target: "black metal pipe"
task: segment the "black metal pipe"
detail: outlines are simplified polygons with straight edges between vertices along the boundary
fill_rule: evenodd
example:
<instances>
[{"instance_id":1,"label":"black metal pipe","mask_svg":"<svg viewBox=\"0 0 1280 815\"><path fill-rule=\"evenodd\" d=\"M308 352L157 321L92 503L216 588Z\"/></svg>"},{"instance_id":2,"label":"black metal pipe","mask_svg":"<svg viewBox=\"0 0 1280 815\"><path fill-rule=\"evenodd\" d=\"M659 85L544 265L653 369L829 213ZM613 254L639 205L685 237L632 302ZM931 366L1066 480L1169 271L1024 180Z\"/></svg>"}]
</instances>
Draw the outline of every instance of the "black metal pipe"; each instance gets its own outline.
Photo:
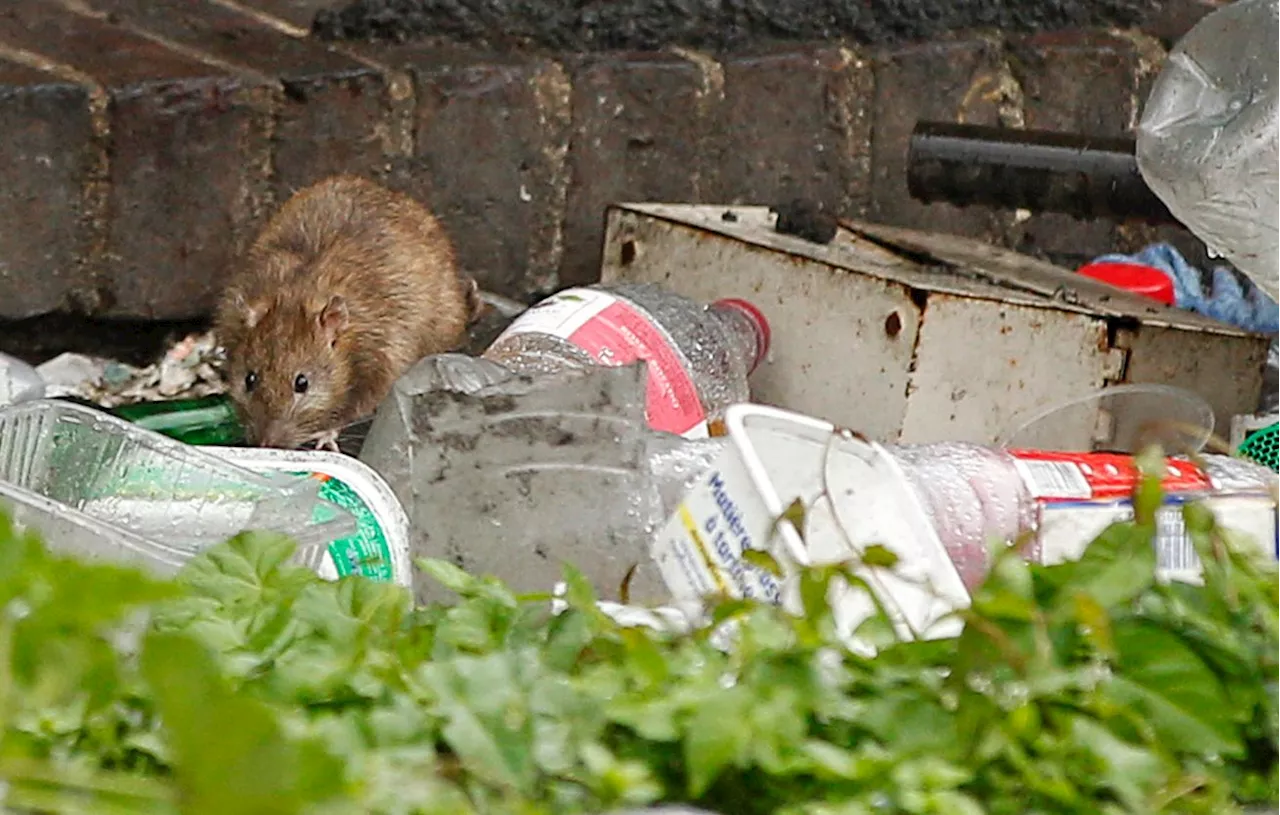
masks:
<instances>
[{"instance_id":1,"label":"black metal pipe","mask_svg":"<svg viewBox=\"0 0 1280 815\"><path fill-rule=\"evenodd\" d=\"M979 205L995 208L1063 213L1083 219L1135 220L1156 224L1179 223L1143 181L1136 164L1134 140L939 122L918 122L910 138L906 173L910 195L921 202L947 202L958 206Z\"/></svg>"}]
</instances>

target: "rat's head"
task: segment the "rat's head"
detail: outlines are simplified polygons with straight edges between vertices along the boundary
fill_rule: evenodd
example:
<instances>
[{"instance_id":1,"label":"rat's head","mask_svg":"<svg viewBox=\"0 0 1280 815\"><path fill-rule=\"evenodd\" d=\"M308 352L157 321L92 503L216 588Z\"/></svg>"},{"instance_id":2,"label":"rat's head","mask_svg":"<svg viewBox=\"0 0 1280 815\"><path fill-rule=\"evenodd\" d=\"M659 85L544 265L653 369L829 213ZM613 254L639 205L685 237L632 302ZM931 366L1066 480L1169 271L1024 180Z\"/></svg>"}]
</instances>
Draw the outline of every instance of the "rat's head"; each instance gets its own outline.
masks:
<instances>
[{"instance_id":1,"label":"rat's head","mask_svg":"<svg viewBox=\"0 0 1280 815\"><path fill-rule=\"evenodd\" d=\"M253 303L237 292L228 292L219 321L227 354L226 374L230 393L238 408L249 441L263 447L295 448L332 429L339 418L338 406L350 383L350 370L338 344L349 319L346 302L339 296L290 303L277 299Z\"/></svg>"}]
</instances>

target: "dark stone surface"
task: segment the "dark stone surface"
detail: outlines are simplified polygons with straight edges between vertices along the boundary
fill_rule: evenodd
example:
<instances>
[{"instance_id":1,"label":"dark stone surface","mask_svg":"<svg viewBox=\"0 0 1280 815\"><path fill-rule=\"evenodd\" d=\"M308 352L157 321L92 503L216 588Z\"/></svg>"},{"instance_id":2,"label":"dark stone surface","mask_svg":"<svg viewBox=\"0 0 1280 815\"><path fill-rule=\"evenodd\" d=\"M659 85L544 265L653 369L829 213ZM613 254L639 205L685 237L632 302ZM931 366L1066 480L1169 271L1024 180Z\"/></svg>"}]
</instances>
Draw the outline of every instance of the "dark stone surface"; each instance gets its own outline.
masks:
<instances>
[{"instance_id":1,"label":"dark stone surface","mask_svg":"<svg viewBox=\"0 0 1280 815\"><path fill-rule=\"evenodd\" d=\"M289 82L275 120L273 196L276 203L281 203L293 192L332 174L344 172L376 178L384 169L383 134L387 125L386 80L376 72L363 71L339 76L326 76Z\"/></svg>"},{"instance_id":2,"label":"dark stone surface","mask_svg":"<svg viewBox=\"0 0 1280 815\"><path fill-rule=\"evenodd\" d=\"M104 313L112 317L182 319L209 314L239 246L252 228L251 191L260 180L253 157L265 153L267 135L261 103L241 93L242 82L226 77L212 77L149 85L115 94L111 106L112 152L110 170L111 251L105 266L110 298Z\"/></svg>"},{"instance_id":3,"label":"dark stone surface","mask_svg":"<svg viewBox=\"0 0 1280 815\"><path fill-rule=\"evenodd\" d=\"M905 180L908 137L918 120L953 121L993 125L1000 121L1002 53L998 45L983 39L965 40L945 39L881 52L875 63L875 96L873 122L871 220L905 227L929 229L994 240L1002 234L1010 215L974 207L959 208L946 204L922 204L910 198Z\"/></svg>"},{"instance_id":4,"label":"dark stone surface","mask_svg":"<svg viewBox=\"0 0 1280 815\"><path fill-rule=\"evenodd\" d=\"M860 43L877 44L926 39L963 28L1000 28L1012 31L1046 30L1082 26L1132 25L1161 5L1160 0L855 0L585 0L569 3L552 0L352 0L316 14L314 29L321 37L336 39L376 39L398 41L437 36L496 45L530 45L557 50L655 49L671 44L730 51L772 40L827 40L847 38Z\"/></svg>"},{"instance_id":5,"label":"dark stone surface","mask_svg":"<svg viewBox=\"0 0 1280 815\"><path fill-rule=\"evenodd\" d=\"M670 55L640 53L601 55L578 60L568 66L573 82L573 128L569 159L569 186L565 228L565 254L561 269L561 285L594 283L600 275L600 256L606 205L622 201L659 200L669 202L696 201L699 177L706 169L702 160L708 123L702 73L693 62Z\"/></svg>"},{"instance_id":6,"label":"dark stone surface","mask_svg":"<svg viewBox=\"0 0 1280 815\"><path fill-rule=\"evenodd\" d=\"M232 250L233 226L245 203L245 176L250 171L240 146L251 139L247 112L239 97L247 82L122 27L36 0L15 0L0 10L0 39L69 66L101 86L109 98L108 240L104 256L87 259L94 265L92 282L67 293L88 316L184 318L207 313Z\"/></svg>"},{"instance_id":7,"label":"dark stone surface","mask_svg":"<svg viewBox=\"0 0 1280 815\"><path fill-rule=\"evenodd\" d=\"M88 231L81 222L81 198L89 169L92 134L87 91L81 86L60 81L54 76L0 60L0 167L4 168L0 186L0 319L19 319L54 311L64 306L64 294L79 282L79 255L86 249Z\"/></svg>"},{"instance_id":8,"label":"dark stone surface","mask_svg":"<svg viewBox=\"0 0 1280 815\"><path fill-rule=\"evenodd\" d=\"M208 320L175 321L98 319L61 313L54 313L21 320L0 320L0 352L19 358L35 366L65 352L85 354L119 360L131 365L144 366L154 363L175 343L190 334L208 331Z\"/></svg>"},{"instance_id":9,"label":"dark stone surface","mask_svg":"<svg viewBox=\"0 0 1280 815\"><path fill-rule=\"evenodd\" d=\"M181 45L199 49L220 59L286 81L295 81L369 71L364 66L314 40L289 37L247 14L209 2L193 2L189 0L88 0L94 9L107 13L115 23L156 34Z\"/></svg>"},{"instance_id":10,"label":"dark stone surface","mask_svg":"<svg viewBox=\"0 0 1280 815\"><path fill-rule=\"evenodd\" d=\"M164 81L209 76L210 70L208 66L122 28L87 16L74 13L59 5L38 0L6 0L0 7L0 40L42 55L56 62L68 65L90 76L108 88L123 88L160 79Z\"/></svg>"},{"instance_id":11,"label":"dark stone surface","mask_svg":"<svg viewBox=\"0 0 1280 815\"><path fill-rule=\"evenodd\" d=\"M374 175L383 165L380 134L385 116L384 79L377 71L314 40L291 37L242 12L208 2L194 3L189 0L93 0L94 7L110 14L117 22L155 33L181 45L199 49L229 63L263 75L264 81L278 80L281 92L274 127L275 152L271 196L277 203L297 189L336 172ZM265 167L273 162L265 154L249 160Z\"/></svg>"},{"instance_id":12,"label":"dark stone surface","mask_svg":"<svg viewBox=\"0 0 1280 815\"><path fill-rule=\"evenodd\" d=\"M240 5L256 9L286 23L295 30L304 32L309 30L318 12L330 10L341 4L342 0L240 0Z\"/></svg>"},{"instance_id":13,"label":"dark stone surface","mask_svg":"<svg viewBox=\"0 0 1280 815\"><path fill-rule=\"evenodd\" d=\"M866 205L868 180L865 160L870 140L871 66L861 64L851 50L818 47L734 57L723 62L724 100L714 118L713 148L704 171L701 200L708 202L767 204L798 197L821 200L836 213L851 214Z\"/></svg>"},{"instance_id":14,"label":"dark stone surface","mask_svg":"<svg viewBox=\"0 0 1280 815\"><path fill-rule=\"evenodd\" d=\"M472 59L431 49L397 52L395 65L413 72L417 96L414 157L396 165L387 182L429 204L453 237L463 269L477 278L483 288L517 298L554 284L559 258L547 256L547 246L558 239L565 186L563 163L568 141L567 81L562 106L552 97L563 80L558 65L545 59L475 55Z\"/></svg>"}]
</instances>

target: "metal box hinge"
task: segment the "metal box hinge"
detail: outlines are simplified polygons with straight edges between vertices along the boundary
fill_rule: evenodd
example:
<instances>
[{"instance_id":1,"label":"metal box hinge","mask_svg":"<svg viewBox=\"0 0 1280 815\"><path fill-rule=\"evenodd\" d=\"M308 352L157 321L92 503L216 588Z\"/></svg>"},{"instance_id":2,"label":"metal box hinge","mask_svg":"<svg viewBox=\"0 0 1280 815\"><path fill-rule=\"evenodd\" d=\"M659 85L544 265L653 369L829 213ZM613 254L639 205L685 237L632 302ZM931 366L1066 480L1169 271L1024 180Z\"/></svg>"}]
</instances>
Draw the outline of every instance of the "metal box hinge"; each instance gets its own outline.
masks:
<instances>
[{"instance_id":1,"label":"metal box hinge","mask_svg":"<svg viewBox=\"0 0 1280 815\"><path fill-rule=\"evenodd\" d=\"M1108 341L1105 353L1103 375L1103 387L1121 384L1125 381L1130 353L1136 333L1133 329L1120 328L1112 326L1108 330ZM1115 418L1102 402L1096 415L1093 436L1095 447L1102 449L1108 449L1115 436Z\"/></svg>"},{"instance_id":2,"label":"metal box hinge","mask_svg":"<svg viewBox=\"0 0 1280 815\"><path fill-rule=\"evenodd\" d=\"M1133 342L1137 335L1136 329L1112 327L1108 331L1108 343L1105 353L1103 376L1104 387L1108 385L1121 384L1126 380L1128 363Z\"/></svg>"}]
</instances>

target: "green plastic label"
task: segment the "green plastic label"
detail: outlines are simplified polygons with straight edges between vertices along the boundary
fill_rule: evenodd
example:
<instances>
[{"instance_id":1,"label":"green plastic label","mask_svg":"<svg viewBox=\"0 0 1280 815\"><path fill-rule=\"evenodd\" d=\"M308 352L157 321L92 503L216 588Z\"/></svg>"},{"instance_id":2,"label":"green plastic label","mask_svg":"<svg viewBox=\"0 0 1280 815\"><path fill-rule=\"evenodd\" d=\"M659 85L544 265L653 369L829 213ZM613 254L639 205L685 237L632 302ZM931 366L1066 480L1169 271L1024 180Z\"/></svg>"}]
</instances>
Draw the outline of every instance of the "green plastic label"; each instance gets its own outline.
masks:
<instances>
[{"instance_id":1,"label":"green plastic label","mask_svg":"<svg viewBox=\"0 0 1280 815\"><path fill-rule=\"evenodd\" d=\"M355 534L334 541L329 547L329 552L338 575L358 574L377 581L393 582L393 560L386 536L375 514L350 486L336 478L314 473L295 473L319 479L323 482L319 492L319 496L348 511L354 516L357 526ZM325 510L321 504L315 509L318 514ZM316 516L314 520L320 521L324 519Z\"/></svg>"}]
</instances>

